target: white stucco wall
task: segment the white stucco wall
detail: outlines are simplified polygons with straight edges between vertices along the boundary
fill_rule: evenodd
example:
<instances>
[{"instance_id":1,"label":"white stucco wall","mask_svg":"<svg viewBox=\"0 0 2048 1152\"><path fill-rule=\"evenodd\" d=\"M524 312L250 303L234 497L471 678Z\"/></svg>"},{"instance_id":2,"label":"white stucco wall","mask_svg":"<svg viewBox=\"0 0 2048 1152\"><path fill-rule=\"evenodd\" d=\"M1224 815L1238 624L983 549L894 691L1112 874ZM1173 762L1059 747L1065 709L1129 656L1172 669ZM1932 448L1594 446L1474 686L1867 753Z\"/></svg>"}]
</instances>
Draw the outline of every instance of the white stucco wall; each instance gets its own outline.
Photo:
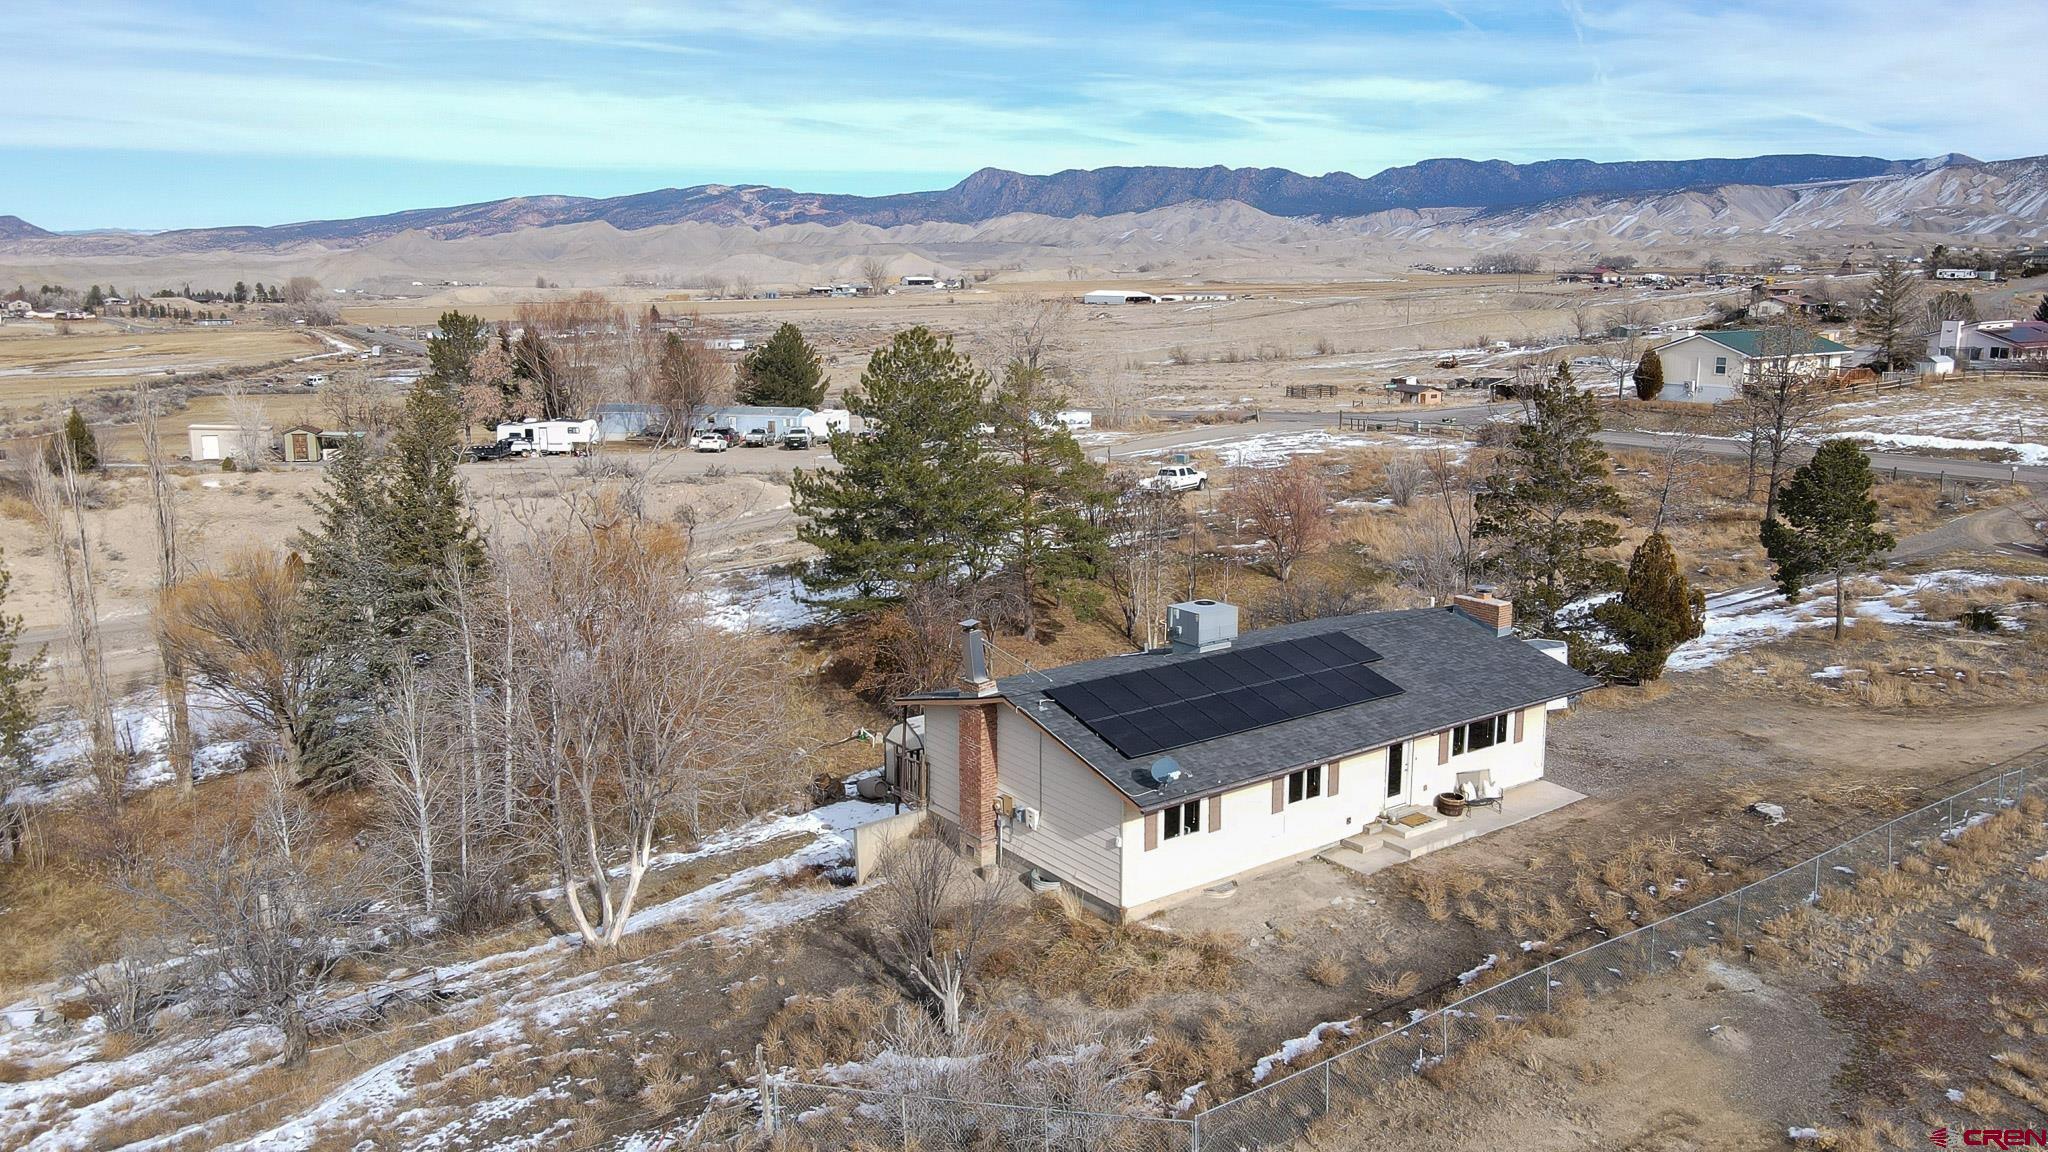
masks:
<instances>
[{"instance_id":1,"label":"white stucco wall","mask_svg":"<svg viewBox=\"0 0 2048 1152\"><path fill-rule=\"evenodd\" d=\"M1006 706L997 709L998 792L1040 813L1038 828L1014 820L1002 826L1002 850L1049 872L1113 908L1121 905L1121 849L1117 839L1124 834L1125 816L1137 813L1107 781L1016 709Z\"/></svg>"},{"instance_id":2,"label":"white stucco wall","mask_svg":"<svg viewBox=\"0 0 2048 1152\"><path fill-rule=\"evenodd\" d=\"M1517 744L1513 739L1513 720L1509 726L1509 741L1483 749L1451 756L1446 763L1439 764L1439 741L1435 738L1413 742L1416 761L1413 803L1428 806L1439 792L1454 791L1459 773L1487 771L1496 785L1512 787L1541 778L1544 765L1544 739L1547 712L1543 705L1524 710L1523 740Z\"/></svg>"},{"instance_id":3,"label":"white stucco wall","mask_svg":"<svg viewBox=\"0 0 2048 1152\"><path fill-rule=\"evenodd\" d=\"M1386 749L1381 747L1339 761L1337 794L1313 798L1273 811L1273 784L1265 781L1222 794L1222 828L1216 828L1204 803L1202 831L1159 841L1149 852L1145 847L1144 819L1133 810L1123 824L1122 905L1139 906L1212 884L1270 863L1322 850L1362 831L1392 803L1386 796ZM1452 790L1459 772L1489 770L1495 782L1507 788L1542 777L1546 708L1537 705L1524 711L1522 742L1514 742L1512 718L1507 742L1438 763L1438 743L1434 735L1411 741L1408 798L1426 806L1438 792Z\"/></svg>"}]
</instances>

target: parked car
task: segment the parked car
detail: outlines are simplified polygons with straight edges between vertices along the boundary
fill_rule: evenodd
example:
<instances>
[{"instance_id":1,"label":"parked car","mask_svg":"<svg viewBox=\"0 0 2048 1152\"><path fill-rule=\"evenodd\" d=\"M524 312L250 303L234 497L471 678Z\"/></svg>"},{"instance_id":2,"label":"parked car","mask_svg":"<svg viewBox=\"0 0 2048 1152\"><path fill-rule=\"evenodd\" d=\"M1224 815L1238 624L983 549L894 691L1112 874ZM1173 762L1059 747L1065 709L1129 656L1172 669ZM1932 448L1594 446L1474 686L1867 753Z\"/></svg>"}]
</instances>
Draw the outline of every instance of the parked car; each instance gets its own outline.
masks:
<instances>
[{"instance_id":1,"label":"parked car","mask_svg":"<svg viewBox=\"0 0 2048 1152\"><path fill-rule=\"evenodd\" d=\"M765 446L768 441L768 434L765 428L759 427L746 429L743 435L744 443L748 446L754 447Z\"/></svg>"},{"instance_id":2,"label":"parked car","mask_svg":"<svg viewBox=\"0 0 2048 1152\"><path fill-rule=\"evenodd\" d=\"M473 444L466 449L469 460L481 462L501 459L514 455L516 441L506 440L498 440L493 442Z\"/></svg>"},{"instance_id":3,"label":"parked car","mask_svg":"<svg viewBox=\"0 0 2048 1152\"><path fill-rule=\"evenodd\" d=\"M813 436L809 429L801 427L789 429L782 439L782 448L790 450L807 450L813 446Z\"/></svg>"},{"instance_id":4,"label":"parked car","mask_svg":"<svg viewBox=\"0 0 2048 1152\"><path fill-rule=\"evenodd\" d=\"M694 451L705 452L725 452L732 444L725 434L718 430L707 430L698 432L691 440L690 445Z\"/></svg>"},{"instance_id":5,"label":"parked car","mask_svg":"<svg viewBox=\"0 0 2048 1152\"><path fill-rule=\"evenodd\" d=\"M1155 475L1141 479L1138 486L1149 490L1175 492L1205 489L1207 478L1206 472L1189 465L1167 465L1159 468Z\"/></svg>"}]
</instances>

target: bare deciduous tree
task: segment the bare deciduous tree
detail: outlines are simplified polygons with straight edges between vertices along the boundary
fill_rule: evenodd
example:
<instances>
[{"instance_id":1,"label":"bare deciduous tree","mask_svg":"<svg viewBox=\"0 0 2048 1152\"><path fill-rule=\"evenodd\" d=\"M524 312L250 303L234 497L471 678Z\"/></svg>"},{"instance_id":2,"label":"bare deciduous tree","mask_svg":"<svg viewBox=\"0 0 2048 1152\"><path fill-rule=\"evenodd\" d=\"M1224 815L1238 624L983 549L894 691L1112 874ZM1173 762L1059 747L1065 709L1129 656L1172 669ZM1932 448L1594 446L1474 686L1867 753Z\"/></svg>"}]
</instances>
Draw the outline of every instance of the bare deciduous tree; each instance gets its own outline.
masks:
<instances>
[{"instance_id":1,"label":"bare deciduous tree","mask_svg":"<svg viewBox=\"0 0 2048 1152\"><path fill-rule=\"evenodd\" d=\"M671 438L687 438L704 409L730 400L734 390L734 366L694 335L688 336L670 331L664 334L655 363L648 394L649 401L662 406L668 414L668 433Z\"/></svg>"},{"instance_id":2,"label":"bare deciduous tree","mask_svg":"<svg viewBox=\"0 0 2048 1152\"><path fill-rule=\"evenodd\" d=\"M239 471L261 471L271 460L271 428L267 421L267 414L261 401L249 393L239 384L232 384L224 391L223 398L228 421L235 427L236 446L232 456Z\"/></svg>"},{"instance_id":3,"label":"bare deciduous tree","mask_svg":"<svg viewBox=\"0 0 2048 1152\"><path fill-rule=\"evenodd\" d=\"M89 737L89 766L98 799L112 810L121 807L127 782L127 755L117 746L111 686L99 629L98 586L77 461L68 442L58 439L51 460L40 453L31 454L28 461L31 497L58 568L58 583L65 597L70 635L82 681L81 717Z\"/></svg>"},{"instance_id":4,"label":"bare deciduous tree","mask_svg":"<svg viewBox=\"0 0 2048 1152\"><path fill-rule=\"evenodd\" d=\"M890 278L890 259L879 254L869 254L859 261L859 277L873 295L881 295L888 289Z\"/></svg>"},{"instance_id":5,"label":"bare deciduous tree","mask_svg":"<svg viewBox=\"0 0 2048 1152\"><path fill-rule=\"evenodd\" d=\"M1400 533L1397 548L1400 555L1395 565L1404 571L1407 582L1434 597L1443 598L1470 590L1476 575L1477 555L1473 534L1476 516L1469 470L1443 449L1431 449L1421 457L1435 495L1429 515L1409 522Z\"/></svg>"},{"instance_id":6,"label":"bare deciduous tree","mask_svg":"<svg viewBox=\"0 0 2048 1152\"><path fill-rule=\"evenodd\" d=\"M155 1014L173 1003L178 980L177 968L170 960L174 950L161 939L131 937L120 942L115 957L103 963L95 962L76 940L66 945L59 958L68 978L79 986L82 1000L110 1033L136 1037L148 1036L154 1029Z\"/></svg>"},{"instance_id":7,"label":"bare deciduous tree","mask_svg":"<svg viewBox=\"0 0 2048 1152\"><path fill-rule=\"evenodd\" d=\"M1141 647L1151 647L1158 641L1167 605L1174 599L1178 553L1175 545L1177 538L1189 531L1189 517L1180 500L1172 494L1139 487L1126 475L1115 479L1116 489L1104 515L1103 526L1111 555L1104 573L1121 614L1124 634Z\"/></svg>"},{"instance_id":8,"label":"bare deciduous tree","mask_svg":"<svg viewBox=\"0 0 2048 1152\"><path fill-rule=\"evenodd\" d=\"M580 937L590 946L615 946L623 935L662 828L695 834L711 820L742 811L763 793L781 794L792 764L791 733L782 722L778 671L766 651L713 630L692 612L684 587L681 536L672 529L628 518L608 525L571 528L532 550L521 609L532 643L518 684L516 741L525 759L533 829L555 868Z\"/></svg>"},{"instance_id":9,"label":"bare deciduous tree","mask_svg":"<svg viewBox=\"0 0 2048 1152\"><path fill-rule=\"evenodd\" d=\"M1697 497L1699 483L1706 471L1706 456L1701 446L1698 429L1682 423L1671 437L1663 451L1657 454L1652 470L1653 490L1657 502L1649 529L1653 533L1662 532L1666 521L1686 512Z\"/></svg>"},{"instance_id":10,"label":"bare deciduous tree","mask_svg":"<svg viewBox=\"0 0 2048 1152\"><path fill-rule=\"evenodd\" d=\"M997 305L993 321L983 332L986 362L997 364L1020 363L1057 381L1066 382L1070 376L1075 307L1070 299L1059 297L1027 298L1018 297L1004 300Z\"/></svg>"},{"instance_id":11,"label":"bare deciduous tree","mask_svg":"<svg viewBox=\"0 0 2048 1152\"><path fill-rule=\"evenodd\" d=\"M309 698L317 671L314 659L295 642L294 629L302 566L296 556L251 552L232 560L224 572L203 572L183 579L159 600L157 625L160 641L168 657L205 681L207 691L235 712L276 737L284 762L295 767L309 736Z\"/></svg>"},{"instance_id":12,"label":"bare deciduous tree","mask_svg":"<svg viewBox=\"0 0 2048 1152\"><path fill-rule=\"evenodd\" d=\"M876 893L886 960L903 978L930 998L947 1036L962 1034L962 1014L973 973L994 939L994 930L1009 882L1006 873L990 867L978 874L949 846L936 836L924 835L902 841L884 856L878 870L883 883Z\"/></svg>"},{"instance_id":13,"label":"bare deciduous tree","mask_svg":"<svg viewBox=\"0 0 2048 1152\"><path fill-rule=\"evenodd\" d=\"M1412 502L1426 472L1424 464L1412 453L1401 451L1387 459L1382 466L1383 477L1389 500L1397 507L1407 508Z\"/></svg>"},{"instance_id":14,"label":"bare deciduous tree","mask_svg":"<svg viewBox=\"0 0 2048 1152\"><path fill-rule=\"evenodd\" d=\"M160 435L156 402L146 379L137 383L137 402L153 515L152 523L157 547L159 600L183 575L174 495ZM193 784L192 745L187 679L182 665L176 662L159 637L158 646L163 675L163 689L166 711L166 752L180 792L189 796Z\"/></svg>"},{"instance_id":15,"label":"bare deciduous tree","mask_svg":"<svg viewBox=\"0 0 2048 1152\"><path fill-rule=\"evenodd\" d=\"M205 993L194 1007L228 1019L252 1018L281 1032L285 1066L303 1065L310 1047L309 1009L354 947L371 886L359 860L318 855L315 818L280 771L273 773L263 806L252 818L229 818L203 831L187 849L170 857L152 878L124 882L130 891L155 903L165 920L165 939L180 943L176 962Z\"/></svg>"},{"instance_id":16,"label":"bare deciduous tree","mask_svg":"<svg viewBox=\"0 0 2048 1152\"><path fill-rule=\"evenodd\" d=\"M1290 579L1298 559L1327 539L1332 526L1328 488L1319 472L1304 458L1292 457L1281 467L1254 471L1233 489L1227 502L1252 536L1266 544L1276 576L1284 582Z\"/></svg>"},{"instance_id":17,"label":"bare deciduous tree","mask_svg":"<svg viewBox=\"0 0 2048 1152\"><path fill-rule=\"evenodd\" d=\"M454 824L468 783L458 748L452 746L445 716L427 672L407 660L397 663L373 719L366 776L377 799L377 824L387 851L393 855L420 907L432 914L442 906L437 883L447 863L442 851L446 841L464 831Z\"/></svg>"},{"instance_id":18,"label":"bare deciduous tree","mask_svg":"<svg viewBox=\"0 0 2048 1152\"><path fill-rule=\"evenodd\" d=\"M1763 519L1769 520L1774 512L1779 481L1787 470L1789 454L1813 441L1817 417L1826 404L1826 371L1816 357L1808 355L1813 339L1810 333L1796 326L1774 326L1760 331L1752 373L1741 382L1738 403L1743 417L1748 466L1746 499L1754 501L1760 470L1765 481L1766 501Z\"/></svg>"},{"instance_id":19,"label":"bare deciduous tree","mask_svg":"<svg viewBox=\"0 0 2048 1152\"><path fill-rule=\"evenodd\" d=\"M602 400L630 395L627 354L633 327L622 309L601 293L585 291L566 298L521 304L517 312L517 323L545 342L550 370L541 384L547 394L537 397L543 410L551 416L584 412Z\"/></svg>"},{"instance_id":20,"label":"bare deciduous tree","mask_svg":"<svg viewBox=\"0 0 2048 1152\"><path fill-rule=\"evenodd\" d=\"M325 420L330 429L360 432L379 442L388 435L395 420L394 406L380 393L366 365L357 361L344 364L332 373L323 390ZM494 351L496 345L488 345L486 351L502 357L502 352Z\"/></svg>"}]
</instances>

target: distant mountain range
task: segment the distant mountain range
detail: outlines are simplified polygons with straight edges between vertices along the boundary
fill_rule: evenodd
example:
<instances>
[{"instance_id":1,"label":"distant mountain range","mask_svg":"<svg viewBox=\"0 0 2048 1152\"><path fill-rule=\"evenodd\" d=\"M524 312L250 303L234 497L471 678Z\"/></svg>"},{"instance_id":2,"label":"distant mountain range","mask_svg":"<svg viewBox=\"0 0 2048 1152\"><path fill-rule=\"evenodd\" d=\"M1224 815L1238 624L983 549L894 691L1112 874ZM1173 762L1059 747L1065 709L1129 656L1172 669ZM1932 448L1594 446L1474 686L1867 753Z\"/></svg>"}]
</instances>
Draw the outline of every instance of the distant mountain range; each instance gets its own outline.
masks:
<instances>
[{"instance_id":1,"label":"distant mountain range","mask_svg":"<svg viewBox=\"0 0 2048 1152\"><path fill-rule=\"evenodd\" d=\"M54 234L31 224L14 215L0 215L0 241L25 240L51 238Z\"/></svg>"},{"instance_id":2,"label":"distant mountain range","mask_svg":"<svg viewBox=\"0 0 2048 1152\"><path fill-rule=\"evenodd\" d=\"M1361 178L1341 171L1314 177L1279 168L1114 167L1034 176L985 167L948 189L871 197L807 193L759 185L706 185L605 198L534 196L349 219L271 226L182 230L149 235L108 232L55 235L12 216L0 216L0 243L63 256L285 249L308 245L330 250L357 248L410 232L441 240L498 235L526 229L601 222L625 232L690 222L759 228L792 223L865 224L888 228L927 223L979 223L1019 212L1065 219L1149 212L1186 203L1236 201L1278 218L1343 219L1402 209L1508 209L1579 197L1612 197L1734 185L1781 186L1929 171L1978 161L1953 154L1924 160L1818 155L1607 163L1565 159L1519 165L1502 161L1430 160Z\"/></svg>"}]
</instances>

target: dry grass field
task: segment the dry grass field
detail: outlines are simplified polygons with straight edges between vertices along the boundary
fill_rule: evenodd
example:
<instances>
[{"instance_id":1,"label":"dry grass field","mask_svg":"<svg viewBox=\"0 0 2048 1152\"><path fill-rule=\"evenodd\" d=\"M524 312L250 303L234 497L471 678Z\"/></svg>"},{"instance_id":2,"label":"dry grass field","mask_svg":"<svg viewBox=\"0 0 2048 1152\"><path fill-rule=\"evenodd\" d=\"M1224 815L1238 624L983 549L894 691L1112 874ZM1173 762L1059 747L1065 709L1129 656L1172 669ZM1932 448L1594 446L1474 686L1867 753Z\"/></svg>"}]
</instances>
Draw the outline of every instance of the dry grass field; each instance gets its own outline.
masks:
<instances>
[{"instance_id":1,"label":"dry grass field","mask_svg":"<svg viewBox=\"0 0 2048 1152\"><path fill-rule=\"evenodd\" d=\"M60 333L54 323L17 322L0 325L0 409L66 398L85 392L129 386L139 377L170 377L243 370L334 350L314 332L256 324L223 328L122 326L102 321L69 321L69 333Z\"/></svg>"}]
</instances>

